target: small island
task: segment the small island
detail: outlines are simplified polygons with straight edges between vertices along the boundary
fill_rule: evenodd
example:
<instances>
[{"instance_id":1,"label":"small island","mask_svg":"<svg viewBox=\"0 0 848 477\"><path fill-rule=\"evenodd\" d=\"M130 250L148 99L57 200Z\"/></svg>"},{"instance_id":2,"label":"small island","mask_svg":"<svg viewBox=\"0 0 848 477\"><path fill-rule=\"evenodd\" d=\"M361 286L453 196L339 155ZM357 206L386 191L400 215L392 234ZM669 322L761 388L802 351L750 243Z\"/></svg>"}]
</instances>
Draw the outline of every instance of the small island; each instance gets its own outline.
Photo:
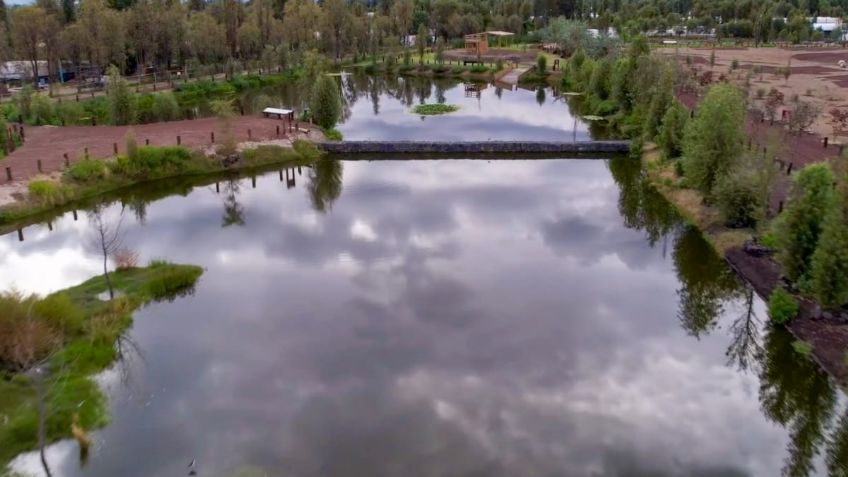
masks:
<instances>
[{"instance_id":1,"label":"small island","mask_svg":"<svg viewBox=\"0 0 848 477\"><path fill-rule=\"evenodd\" d=\"M437 103L435 104L421 104L414 107L413 112L420 115L438 115L447 114L458 111L460 109L458 105Z\"/></svg>"},{"instance_id":2,"label":"small island","mask_svg":"<svg viewBox=\"0 0 848 477\"><path fill-rule=\"evenodd\" d=\"M0 320L0 470L18 453L39 449L39 440L44 445L65 438L73 437L80 441L82 452L86 450L86 429L100 428L108 422L106 398L92 377L110 366L121 357L121 348L118 344L132 324L132 313L151 302L174 299L190 292L203 272L202 267L153 261L145 267L124 267L90 279L82 284L44 296L26 295L15 291L0 293L0 308L6 310ZM115 297L108 300L109 280Z\"/></svg>"}]
</instances>

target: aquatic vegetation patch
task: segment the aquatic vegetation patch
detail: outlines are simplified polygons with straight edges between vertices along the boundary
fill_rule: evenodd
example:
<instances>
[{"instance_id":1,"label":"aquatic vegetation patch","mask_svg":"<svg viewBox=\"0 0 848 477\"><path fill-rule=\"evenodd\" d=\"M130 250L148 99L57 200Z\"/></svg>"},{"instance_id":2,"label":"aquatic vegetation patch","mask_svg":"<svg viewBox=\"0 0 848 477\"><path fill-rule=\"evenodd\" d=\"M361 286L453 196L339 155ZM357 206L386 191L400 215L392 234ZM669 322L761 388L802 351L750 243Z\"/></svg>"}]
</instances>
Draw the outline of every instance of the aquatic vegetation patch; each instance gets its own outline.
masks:
<instances>
[{"instance_id":1,"label":"aquatic vegetation patch","mask_svg":"<svg viewBox=\"0 0 848 477\"><path fill-rule=\"evenodd\" d=\"M426 104L418 105L413 108L413 113L421 115L439 115L446 114L458 111L460 109L458 105L448 104L437 103L433 104Z\"/></svg>"},{"instance_id":2,"label":"aquatic vegetation patch","mask_svg":"<svg viewBox=\"0 0 848 477\"><path fill-rule=\"evenodd\" d=\"M120 269L109 273L115 288L122 296L105 302L98 297L108 286L102 274L76 286L42 297L12 292L0 293L0 307L5 311L0 318L0 470L16 455L37 448L39 417L37 383L29 370L38 365L46 369L43 381L47 443L70 437L75 416L80 427L84 429L99 428L107 423L106 398L91 376L107 368L119 357L120 347L116 346L132 323L132 313L150 302L168 300L191 291L203 272L202 267L155 262L148 266Z\"/></svg>"}]
</instances>

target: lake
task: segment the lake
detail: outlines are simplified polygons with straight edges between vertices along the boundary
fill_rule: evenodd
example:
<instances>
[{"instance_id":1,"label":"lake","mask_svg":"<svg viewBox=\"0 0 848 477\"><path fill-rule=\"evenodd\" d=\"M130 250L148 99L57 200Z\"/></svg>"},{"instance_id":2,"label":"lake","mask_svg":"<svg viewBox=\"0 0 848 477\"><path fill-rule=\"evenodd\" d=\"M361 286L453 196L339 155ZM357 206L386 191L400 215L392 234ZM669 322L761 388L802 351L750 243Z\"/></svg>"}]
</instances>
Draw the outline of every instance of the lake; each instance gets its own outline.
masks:
<instances>
[{"instance_id":1,"label":"lake","mask_svg":"<svg viewBox=\"0 0 848 477\"><path fill-rule=\"evenodd\" d=\"M848 423L844 397L815 364L793 352L789 334L769 326L763 304L645 181L638 162L627 158L567 159L325 161L320 167L282 170L169 189L148 187L122 193L106 210L112 224L121 221L126 243L142 257L202 265L206 270L192 295L141 309L128 336L134 351L98 378L109 397L111 424L91 434L95 442L89 461L82 467L73 440L50 446L47 455L54 476L187 476L192 459L200 476L706 476L847 475ZM88 246L91 228L84 212L63 214L43 223L0 237L0 288L45 293L72 285L99 273L100 263ZM379 115L373 115L373 103L359 99L340 128L351 139L376 131L395 138L410 134L405 103L381 95ZM478 133L514 117L525 127L533 124L534 92L504 90L500 99L490 86L481 111L494 111L468 130ZM39 473L38 455L26 453L13 462L16 470ZM443 92L449 102L462 101L463 114L472 114L461 83ZM442 134L442 118L426 118L423 134ZM515 102L520 115L503 113Z\"/></svg>"}]
</instances>

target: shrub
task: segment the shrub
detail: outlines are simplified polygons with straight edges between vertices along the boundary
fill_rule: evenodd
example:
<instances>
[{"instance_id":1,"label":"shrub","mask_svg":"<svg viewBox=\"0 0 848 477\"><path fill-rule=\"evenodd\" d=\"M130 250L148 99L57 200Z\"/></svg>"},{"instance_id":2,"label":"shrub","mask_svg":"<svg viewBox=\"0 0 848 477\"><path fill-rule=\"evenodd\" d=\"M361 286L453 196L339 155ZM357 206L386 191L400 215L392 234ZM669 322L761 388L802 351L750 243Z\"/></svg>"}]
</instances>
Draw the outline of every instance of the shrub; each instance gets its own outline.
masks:
<instances>
[{"instance_id":1,"label":"shrub","mask_svg":"<svg viewBox=\"0 0 848 477\"><path fill-rule=\"evenodd\" d=\"M325 134L326 139L333 141L339 141L343 140L343 136L341 132L334 128L332 129L323 130L324 136Z\"/></svg>"},{"instance_id":2,"label":"shrub","mask_svg":"<svg viewBox=\"0 0 848 477\"><path fill-rule=\"evenodd\" d=\"M805 101L798 101L796 106L789 118L788 125L790 131L800 134L808 130L812 125L821 112L821 108L813 103Z\"/></svg>"},{"instance_id":3,"label":"shrub","mask_svg":"<svg viewBox=\"0 0 848 477\"><path fill-rule=\"evenodd\" d=\"M782 288L778 287L770 294L768 302L768 313L770 318L773 323L781 325L788 323L796 317L800 309L798 301L792 295Z\"/></svg>"},{"instance_id":4,"label":"shrub","mask_svg":"<svg viewBox=\"0 0 848 477\"><path fill-rule=\"evenodd\" d=\"M316 145L308 141L298 139L293 142L293 148L295 151L302 159L311 161L319 158L322 156L322 152L318 149Z\"/></svg>"},{"instance_id":5,"label":"shrub","mask_svg":"<svg viewBox=\"0 0 848 477\"><path fill-rule=\"evenodd\" d=\"M795 352L805 357L811 357L813 350L813 346L809 343L801 340L797 340L792 342L792 347Z\"/></svg>"},{"instance_id":6,"label":"shrub","mask_svg":"<svg viewBox=\"0 0 848 477\"><path fill-rule=\"evenodd\" d=\"M480 65L476 64L470 67L470 69L471 73L480 74L489 72L489 68L484 65Z\"/></svg>"},{"instance_id":7,"label":"shrub","mask_svg":"<svg viewBox=\"0 0 848 477\"><path fill-rule=\"evenodd\" d=\"M34 306L35 314L57 329L67 336L72 335L77 335L83 333L85 329L86 316L71 300L66 293L54 293L36 302Z\"/></svg>"},{"instance_id":8,"label":"shrub","mask_svg":"<svg viewBox=\"0 0 848 477\"><path fill-rule=\"evenodd\" d=\"M596 97L601 100L605 100L609 98L611 91L610 78L612 74L612 61L608 58L603 58L597 62L593 71L589 84L589 91Z\"/></svg>"},{"instance_id":9,"label":"shrub","mask_svg":"<svg viewBox=\"0 0 848 477\"><path fill-rule=\"evenodd\" d=\"M502 59L500 58L498 58L496 62L496 67L495 71L502 71L504 68L504 63Z\"/></svg>"},{"instance_id":10,"label":"shrub","mask_svg":"<svg viewBox=\"0 0 848 477\"><path fill-rule=\"evenodd\" d=\"M56 114L58 117L59 121L67 125L81 125L87 122L87 114L85 108L81 103L73 102L64 102L56 105Z\"/></svg>"},{"instance_id":11,"label":"shrub","mask_svg":"<svg viewBox=\"0 0 848 477\"><path fill-rule=\"evenodd\" d=\"M712 197L714 190L720 179L731 171L736 164L742 152L743 126L745 114L743 98L735 87L728 85L716 85L711 87L703 101L695 118L687 123L683 146L685 161L684 170L688 180L708 198Z\"/></svg>"},{"instance_id":12,"label":"shrub","mask_svg":"<svg viewBox=\"0 0 848 477\"><path fill-rule=\"evenodd\" d=\"M465 67L464 67L460 65L456 65L458 66L454 66L451 70L452 75L460 75L466 71Z\"/></svg>"},{"instance_id":13,"label":"shrub","mask_svg":"<svg viewBox=\"0 0 848 477\"><path fill-rule=\"evenodd\" d=\"M179 105L174 94L170 92L164 92L154 95L153 112L158 121L171 121L181 119L181 113Z\"/></svg>"},{"instance_id":14,"label":"shrub","mask_svg":"<svg viewBox=\"0 0 848 477\"><path fill-rule=\"evenodd\" d=\"M103 179L106 173L106 166L102 161L86 158L74 163L67 169L66 174L73 180L79 182L90 182Z\"/></svg>"},{"instance_id":15,"label":"shrub","mask_svg":"<svg viewBox=\"0 0 848 477\"><path fill-rule=\"evenodd\" d=\"M546 74L547 70L547 57L543 54L539 54L536 61L536 65L538 74L542 75Z\"/></svg>"},{"instance_id":16,"label":"shrub","mask_svg":"<svg viewBox=\"0 0 848 477\"><path fill-rule=\"evenodd\" d=\"M33 180L28 185L28 189L31 199L35 202L42 205L54 206L64 202L67 194L66 188L62 184L48 180Z\"/></svg>"},{"instance_id":17,"label":"shrub","mask_svg":"<svg viewBox=\"0 0 848 477\"><path fill-rule=\"evenodd\" d=\"M316 124L323 128L328 129L335 127L341 113L340 91L335 79L326 75L321 75L316 84L312 97L311 111Z\"/></svg>"},{"instance_id":18,"label":"shrub","mask_svg":"<svg viewBox=\"0 0 848 477\"><path fill-rule=\"evenodd\" d=\"M138 180L167 175L185 170L191 160L191 154L186 148L178 146L160 147L145 146L138 147L134 156L122 156L110 164L112 172Z\"/></svg>"},{"instance_id":19,"label":"shrub","mask_svg":"<svg viewBox=\"0 0 848 477\"><path fill-rule=\"evenodd\" d=\"M757 178L747 171L737 170L736 172L723 177L718 184L715 192L716 204L727 227L752 227L756 225L761 208L760 197Z\"/></svg>"},{"instance_id":20,"label":"shrub","mask_svg":"<svg viewBox=\"0 0 848 477\"><path fill-rule=\"evenodd\" d=\"M657 143L664 159L671 159L680 157L682 153L683 141L686 124L689 118L688 110L678 101L673 100L662 119L657 138Z\"/></svg>"},{"instance_id":21,"label":"shrub","mask_svg":"<svg viewBox=\"0 0 848 477\"><path fill-rule=\"evenodd\" d=\"M37 125L52 124L55 114L52 102L46 97L42 95L34 95L32 102L32 122Z\"/></svg>"},{"instance_id":22,"label":"shrub","mask_svg":"<svg viewBox=\"0 0 848 477\"><path fill-rule=\"evenodd\" d=\"M781 251L780 258L788 277L796 282L800 282L808 278L811 258L818 244L824 220L834 206L833 175L827 164L812 164L805 167L794 177L790 199L787 207L781 216L776 232Z\"/></svg>"}]
</instances>

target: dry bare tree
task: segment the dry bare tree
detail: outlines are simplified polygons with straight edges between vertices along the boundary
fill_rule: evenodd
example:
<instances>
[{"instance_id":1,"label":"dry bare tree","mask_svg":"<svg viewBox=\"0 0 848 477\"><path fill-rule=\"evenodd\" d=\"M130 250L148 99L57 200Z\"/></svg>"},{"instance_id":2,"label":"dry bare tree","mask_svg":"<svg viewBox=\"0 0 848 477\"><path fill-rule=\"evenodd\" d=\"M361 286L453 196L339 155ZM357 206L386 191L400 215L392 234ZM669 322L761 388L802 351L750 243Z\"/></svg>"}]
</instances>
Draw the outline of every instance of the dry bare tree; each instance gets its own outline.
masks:
<instances>
[{"instance_id":1,"label":"dry bare tree","mask_svg":"<svg viewBox=\"0 0 848 477\"><path fill-rule=\"evenodd\" d=\"M89 219L93 230L89 245L90 249L102 256L104 275L108 288L110 300L114 298L114 290L108 269L108 258L122 248L124 236L121 227L123 219L123 209L116 224L112 224L104 215L104 211L102 207L98 207L89 213Z\"/></svg>"}]
</instances>

